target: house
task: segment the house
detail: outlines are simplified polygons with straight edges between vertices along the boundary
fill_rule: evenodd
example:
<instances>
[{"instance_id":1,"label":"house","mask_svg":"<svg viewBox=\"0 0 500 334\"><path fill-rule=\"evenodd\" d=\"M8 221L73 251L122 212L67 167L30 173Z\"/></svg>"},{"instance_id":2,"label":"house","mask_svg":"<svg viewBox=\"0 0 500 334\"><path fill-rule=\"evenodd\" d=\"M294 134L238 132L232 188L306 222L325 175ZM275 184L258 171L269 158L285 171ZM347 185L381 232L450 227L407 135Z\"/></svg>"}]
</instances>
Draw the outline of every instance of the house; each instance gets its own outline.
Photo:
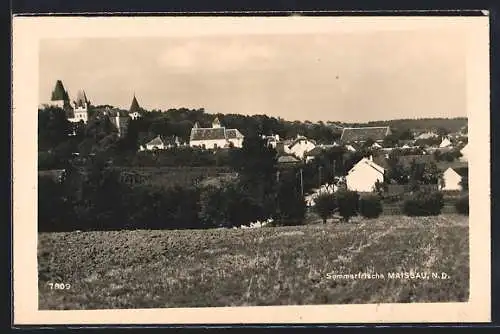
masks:
<instances>
[{"instance_id":1,"label":"house","mask_svg":"<svg viewBox=\"0 0 500 334\"><path fill-rule=\"evenodd\" d=\"M468 142L460 151L460 153L463 155L460 157L460 161L467 162L468 162L468 150L469 152L468 146L469 148Z\"/></svg>"},{"instance_id":2,"label":"house","mask_svg":"<svg viewBox=\"0 0 500 334\"><path fill-rule=\"evenodd\" d=\"M387 136L391 134L390 126L386 126L384 127L360 127L344 128L342 132L340 140L344 143L360 143L365 142L370 139L374 140L373 141L381 143Z\"/></svg>"},{"instance_id":3,"label":"house","mask_svg":"<svg viewBox=\"0 0 500 334\"><path fill-rule=\"evenodd\" d=\"M364 158L362 159L350 169L346 176L346 184L348 189L353 190L359 192L373 192L377 182L383 182L384 180L385 169L381 166L375 163L372 156L368 158Z\"/></svg>"},{"instance_id":4,"label":"house","mask_svg":"<svg viewBox=\"0 0 500 334\"><path fill-rule=\"evenodd\" d=\"M439 146L439 148L446 148L451 146L452 144L452 143L449 138L445 137L444 137L441 142Z\"/></svg>"},{"instance_id":5,"label":"house","mask_svg":"<svg viewBox=\"0 0 500 334\"><path fill-rule=\"evenodd\" d=\"M305 153L311 150L315 147L316 147L316 142L307 138L303 136L297 135L297 138L288 146L291 153L300 159L304 158Z\"/></svg>"},{"instance_id":6,"label":"house","mask_svg":"<svg viewBox=\"0 0 500 334\"><path fill-rule=\"evenodd\" d=\"M244 137L238 129L227 129L221 125L219 120L216 117L211 128L201 128L196 122L191 130L189 146L194 147L200 147L208 149L214 149L228 147L232 146L241 148L242 146Z\"/></svg>"},{"instance_id":7,"label":"house","mask_svg":"<svg viewBox=\"0 0 500 334\"><path fill-rule=\"evenodd\" d=\"M275 149L277 148L279 141L280 143L280 139L279 135L262 135L262 139L265 139L267 143L267 146L270 146Z\"/></svg>"},{"instance_id":8,"label":"house","mask_svg":"<svg viewBox=\"0 0 500 334\"><path fill-rule=\"evenodd\" d=\"M383 147L379 144L379 143L375 142L371 147L373 149L379 149Z\"/></svg>"},{"instance_id":9,"label":"house","mask_svg":"<svg viewBox=\"0 0 500 334\"><path fill-rule=\"evenodd\" d=\"M164 138L159 135L158 135L150 141L145 144L143 149L141 150L150 150L159 149L161 150L179 146L181 145L181 141L178 136L167 137L169 138Z\"/></svg>"},{"instance_id":10,"label":"house","mask_svg":"<svg viewBox=\"0 0 500 334\"><path fill-rule=\"evenodd\" d=\"M311 150L305 153L304 155L306 163L308 163L312 161L322 154L325 150L326 149L322 146L316 146Z\"/></svg>"},{"instance_id":11,"label":"house","mask_svg":"<svg viewBox=\"0 0 500 334\"><path fill-rule=\"evenodd\" d=\"M467 166L463 167L449 167L443 172L441 185L440 190L445 191L459 191L463 190L461 183L464 177L468 177L468 167Z\"/></svg>"},{"instance_id":12,"label":"house","mask_svg":"<svg viewBox=\"0 0 500 334\"><path fill-rule=\"evenodd\" d=\"M432 132L425 132L415 137L415 140L423 140L427 139L439 137L438 136L436 133Z\"/></svg>"}]
</instances>

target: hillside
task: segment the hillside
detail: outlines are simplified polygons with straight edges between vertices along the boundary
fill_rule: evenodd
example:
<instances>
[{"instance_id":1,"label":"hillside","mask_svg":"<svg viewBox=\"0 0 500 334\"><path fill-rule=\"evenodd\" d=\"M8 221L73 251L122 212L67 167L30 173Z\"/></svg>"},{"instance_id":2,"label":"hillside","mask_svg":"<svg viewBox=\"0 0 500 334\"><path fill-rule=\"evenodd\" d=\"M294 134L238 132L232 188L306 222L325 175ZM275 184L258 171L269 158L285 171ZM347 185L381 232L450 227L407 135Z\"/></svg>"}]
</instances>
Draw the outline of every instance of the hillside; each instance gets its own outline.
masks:
<instances>
[{"instance_id":1,"label":"hillside","mask_svg":"<svg viewBox=\"0 0 500 334\"><path fill-rule=\"evenodd\" d=\"M456 132L460 130L460 128L467 125L468 119L464 117L465 118L433 118L411 119L402 119L383 121L372 121L365 123L345 123L341 126L348 127L377 126L390 126L399 130L403 131L408 129L413 130L428 130L432 129L443 128L448 130L448 132Z\"/></svg>"}]
</instances>

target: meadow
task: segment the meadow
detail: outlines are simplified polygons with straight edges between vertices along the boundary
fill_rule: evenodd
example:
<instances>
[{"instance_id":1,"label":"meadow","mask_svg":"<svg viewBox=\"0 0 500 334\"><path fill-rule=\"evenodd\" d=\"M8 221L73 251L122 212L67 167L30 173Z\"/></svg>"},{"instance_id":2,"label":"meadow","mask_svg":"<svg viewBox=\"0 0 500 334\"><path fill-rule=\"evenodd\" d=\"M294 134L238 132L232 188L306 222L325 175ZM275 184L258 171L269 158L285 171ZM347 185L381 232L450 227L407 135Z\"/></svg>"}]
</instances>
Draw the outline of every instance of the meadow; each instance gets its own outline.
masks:
<instances>
[{"instance_id":1,"label":"meadow","mask_svg":"<svg viewBox=\"0 0 500 334\"><path fill-rule=\"evenodd\" d=\"M302 226L284 227L265 227L256 229L166 230L150 230L50 233L39 233L38 248L39 288L39 310L193 307L328 304L435 302L459 302L469 300L469 267L468 216L449 214L432 217L382 216L376 219L355 218L349 223L314 223ZM447 273L448 278L412 278L388 279L388 272L413 273ZM360 273L383 274L385 279L328 279L328 273L355 274ZM69 284L69 289L51 289L51 283Z\"/></svg>"}]
</instances>

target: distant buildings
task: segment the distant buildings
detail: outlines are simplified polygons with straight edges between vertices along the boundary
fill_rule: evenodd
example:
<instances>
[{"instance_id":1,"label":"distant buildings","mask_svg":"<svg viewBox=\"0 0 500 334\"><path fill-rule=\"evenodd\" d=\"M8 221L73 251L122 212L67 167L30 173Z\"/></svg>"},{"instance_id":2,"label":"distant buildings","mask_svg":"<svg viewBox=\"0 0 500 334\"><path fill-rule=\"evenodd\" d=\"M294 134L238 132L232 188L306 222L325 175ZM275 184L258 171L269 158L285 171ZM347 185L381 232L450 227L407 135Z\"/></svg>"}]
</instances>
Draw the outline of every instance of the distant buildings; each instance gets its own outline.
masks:
<instances>
[{"instance_id":1,"label":"distant buildings","mask_svg":"<svg viewBox=\"0 0 500 334\"><path fill-rule=\"evenodd\" d=\"M227 129L221 125L219 119L215 118L211 128L201 128L196 122L191 130L189 146L194 147L199 147L209 149L213 149L229 147L234 146L232 147L242 148L244 137L238 129Z\"/></svg>"},{"instance_id":2,"label":"distant buildings","mask_svg":"<svg viewBox=\"0 0 500 334\"><path fill-rule=\"evenodd\" d=\"M367 141L370 139L376 142L382 142L387 136L391 134L390 127L386 126L387 127L368 127L344 128L342 132L340 140L345 144L358 143L362 143Z\"/></svg>"}]
</instances>

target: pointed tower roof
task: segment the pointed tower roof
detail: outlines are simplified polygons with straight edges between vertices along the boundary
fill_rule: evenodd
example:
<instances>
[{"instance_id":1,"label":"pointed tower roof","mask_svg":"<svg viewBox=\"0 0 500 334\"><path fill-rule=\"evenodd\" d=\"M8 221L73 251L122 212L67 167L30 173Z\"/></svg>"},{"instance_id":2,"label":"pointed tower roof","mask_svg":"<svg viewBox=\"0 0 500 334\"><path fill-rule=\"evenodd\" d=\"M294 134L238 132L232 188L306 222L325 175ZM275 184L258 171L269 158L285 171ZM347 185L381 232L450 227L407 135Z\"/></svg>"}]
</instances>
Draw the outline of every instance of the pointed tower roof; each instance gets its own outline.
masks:
<instances>
[{"instance_id":1,"label":"pointed tower roof","mask_svg":"<svg viewBox=\"0 0 500 334\"><path fill-rule=\"evenodd\" d=\"M53 101L57 101L61 100L68 101L69 99L68 93L67 92L64 88L63 84L61 80L57 80L56 83L55 87L52 93L51 100Z\"/></svg>"},{"instance_id":2,"label":"pointed tower roof","mask_svg":"<svg viewBox=\"0 0 500 334\"><path fill-rule=\"evenodd\" d=\"M141 111L141 109L136 98L135 93L133 97L133 98L129 111L130 113L139 112Z\"/></svg>"},{"instance_id":3,"label":"pointed tower roof","mask_svg":"<svg viewBox=\"0 0 500 334\"><path fill-rule=\"evenodd\" d=\"M75 104L78 106L86 106L89 102L87 98L84 90L82 89L80 89L77 93L77 98L76 96Z\"/></svg>"},{"instance_id":4,"label":"pointed tower roof","mask_svg":"<svg viewBox=\"0 0 500 334\"><path fill-rule=\"evenodd\" d=\"M193 126L193 128L199 128L199 123L197 122L195 122Z\"/></svg>"}]
</instances>

